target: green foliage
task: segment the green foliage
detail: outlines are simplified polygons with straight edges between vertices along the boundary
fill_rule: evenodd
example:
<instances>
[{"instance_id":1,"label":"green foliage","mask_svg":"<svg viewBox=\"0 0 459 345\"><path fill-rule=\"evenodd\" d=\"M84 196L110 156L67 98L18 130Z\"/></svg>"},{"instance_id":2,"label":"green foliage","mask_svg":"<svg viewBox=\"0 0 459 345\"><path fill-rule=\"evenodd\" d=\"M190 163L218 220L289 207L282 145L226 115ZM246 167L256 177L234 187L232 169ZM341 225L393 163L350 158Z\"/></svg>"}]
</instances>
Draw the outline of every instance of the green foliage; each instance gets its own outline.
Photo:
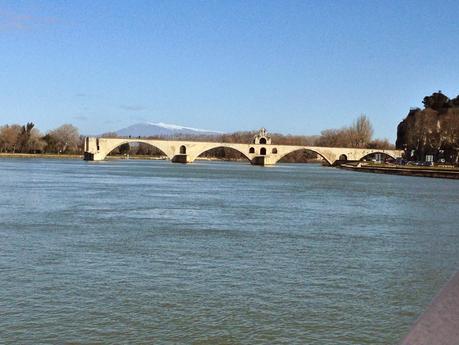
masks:
<instances>
[{"instance_id":1,"label":"green foliage","mask_svg":"<svg viewBox=\"0 0 459 345\"><path fill-rule=\"evenodd\" d=\"M21 152L28 153L29 151L29 142L31 135L32 130L34 126L34 124L32 123L28 123L24 126L22 126L21 130L18 136L18 147Z\"/></svg>"},{"instance_id":2,"label":"green foliage","mask_svg":"<svg viewBox=\"0 0 459 345\"><path fill-rule=\"evenodd\" d=\"M428 96L424 97L423 102L425 108L430 108L435 110L439 110L450 107L450 101L448 97L444 95L441 91L437 91L439 92L434 93L430 96Z\"/></svg>"}]
</instances>

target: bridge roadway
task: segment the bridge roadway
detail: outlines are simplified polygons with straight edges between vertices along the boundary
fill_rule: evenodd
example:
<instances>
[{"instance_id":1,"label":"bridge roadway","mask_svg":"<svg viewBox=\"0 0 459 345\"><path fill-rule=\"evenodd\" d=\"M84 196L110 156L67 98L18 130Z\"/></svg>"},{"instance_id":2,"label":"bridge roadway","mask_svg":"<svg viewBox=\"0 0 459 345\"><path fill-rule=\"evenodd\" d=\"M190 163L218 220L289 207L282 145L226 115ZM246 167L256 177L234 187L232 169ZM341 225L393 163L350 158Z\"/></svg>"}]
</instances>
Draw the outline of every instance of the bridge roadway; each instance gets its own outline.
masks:
<instances>
[{"instance_id":1,"label":"bridge roadway","mask_svg":"<svg viewBox=\"0 0 459 345\"><path fill-rule=\"evenodd\" d=\"M307 150L316 153L324 159L328 164L333 165L339 161L358 161L371 154L378 153L384 154L393 158L397 158L402 156L403 151L399 150L387 150L359 148L342 148L286 145L272 145L270 140L246 144L215 142L205 142L173 140L164 140L133 138L106 138L86 137L84 143L84 159L97 161L104 160L109 153L121 145L128 143L143 143L154 147L162 151L166 157L173 162L184 163L191 163L203 153L209 150L217 148L229 148L238 151L244 156L254 165L270 165L275 164L286 155L295 151L302 150Z\"/></svg>"}]
</instances>

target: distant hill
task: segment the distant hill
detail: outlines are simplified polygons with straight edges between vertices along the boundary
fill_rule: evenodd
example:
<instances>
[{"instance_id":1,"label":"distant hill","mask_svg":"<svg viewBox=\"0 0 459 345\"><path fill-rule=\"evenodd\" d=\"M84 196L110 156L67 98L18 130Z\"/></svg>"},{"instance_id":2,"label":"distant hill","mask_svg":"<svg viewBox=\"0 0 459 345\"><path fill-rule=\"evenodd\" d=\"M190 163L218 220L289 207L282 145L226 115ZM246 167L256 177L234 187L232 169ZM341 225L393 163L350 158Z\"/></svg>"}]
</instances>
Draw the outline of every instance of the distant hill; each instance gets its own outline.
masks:
<instances>
[{"instance_id":1,"label":"distant hill","mask_svg":"<svg viewBox=\"0 0 459 345\"><path fill-rule=\"evenodd\" d=\"M119 130L114 133L120 136L144 137L155 136L166 136L189 135L210 135L208 136L222 134L222 132L208 130L195 128L176 125L172 124L143 122L145 123L138 123Z\"/></svg>"}]
</instances>

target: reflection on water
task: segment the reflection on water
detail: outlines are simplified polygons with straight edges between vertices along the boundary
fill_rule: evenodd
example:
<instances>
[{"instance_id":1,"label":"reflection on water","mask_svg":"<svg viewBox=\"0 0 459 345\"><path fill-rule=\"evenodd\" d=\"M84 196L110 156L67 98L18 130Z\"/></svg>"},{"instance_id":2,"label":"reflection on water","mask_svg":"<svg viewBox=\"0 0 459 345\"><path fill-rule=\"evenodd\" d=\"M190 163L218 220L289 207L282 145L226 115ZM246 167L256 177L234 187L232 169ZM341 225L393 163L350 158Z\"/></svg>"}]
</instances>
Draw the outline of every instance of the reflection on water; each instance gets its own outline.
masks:
<instances>
[{"instance_id":1,"label":"reflection on water","mask_svg":"<svg viewBox=\"0 0 459 345\"><path fill-rule=\"evenodd\" d=\"M390 344L398 341L431 298L459 265L459 234L456 221L459 210L459 186L458 181L357 173L313 165L281 165L268 169L237 163L205 162L183 165L160 161L116 161L96 162L38 160L0 160L0 334L3 342L28 344L73 342L190 344Z\"/></svg>"}]
</instances>

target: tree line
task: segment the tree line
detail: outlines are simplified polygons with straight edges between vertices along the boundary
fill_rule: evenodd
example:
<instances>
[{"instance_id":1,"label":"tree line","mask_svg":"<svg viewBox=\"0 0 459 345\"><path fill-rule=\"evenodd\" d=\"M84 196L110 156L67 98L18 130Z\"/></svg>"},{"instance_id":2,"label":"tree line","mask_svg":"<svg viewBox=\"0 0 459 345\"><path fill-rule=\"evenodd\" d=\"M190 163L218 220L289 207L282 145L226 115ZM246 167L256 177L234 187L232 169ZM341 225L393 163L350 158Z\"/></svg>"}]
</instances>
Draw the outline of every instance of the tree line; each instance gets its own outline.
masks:
<instances>
[{"instance_id":1,"label":"tree line","mask_svg":"<svg viewBox=\"0 0 459 345\"><path fill-rule=\"evenodd\" d=\"M76 127L70 124L65 124L44 134L39 131L32 122L23 125L13 124L0 126L0 152L5 153L58 153L69 154L82 153L83 149L83 138L80 136L79 131Z\"/></svg>"},{"instance_id":2,"label":"tree line","mask_svg":"<svg viewBox=\"0 0 459 345\"><path fill-rule=\"evenodd\" d=\"M37 129L32 122L22 125L15 124L0 126L0 152L7 153L46 153L83 154L83 138L76 127L70 124L65 124L44 134ZM273 143L281 145L348 147L365 147L387 149L394 147L386 140L373 139L373 128L368 116L361 115L349 126L338 129L329 129L322 131L320 135L313 136L287 135L276 133L270 134ZM149 139L167 139L197 141L207 141L231 143L250 143L258 131L238 131L238 132L216 135L177 135L172 137L156 136L147 137ZM157 149L145 144L130 145L125 143L113 151L113 155L121 154L161 156L163 153ZM217 148L202 154L206 157L213 157L225 159L243 159L239 152L226 148ZM284 161L304 161L315 158L317 156L309 152L294 152L284 158ZM101 137L117 137L116 133L104 133Z\"/></svg>"}]
</instances>

